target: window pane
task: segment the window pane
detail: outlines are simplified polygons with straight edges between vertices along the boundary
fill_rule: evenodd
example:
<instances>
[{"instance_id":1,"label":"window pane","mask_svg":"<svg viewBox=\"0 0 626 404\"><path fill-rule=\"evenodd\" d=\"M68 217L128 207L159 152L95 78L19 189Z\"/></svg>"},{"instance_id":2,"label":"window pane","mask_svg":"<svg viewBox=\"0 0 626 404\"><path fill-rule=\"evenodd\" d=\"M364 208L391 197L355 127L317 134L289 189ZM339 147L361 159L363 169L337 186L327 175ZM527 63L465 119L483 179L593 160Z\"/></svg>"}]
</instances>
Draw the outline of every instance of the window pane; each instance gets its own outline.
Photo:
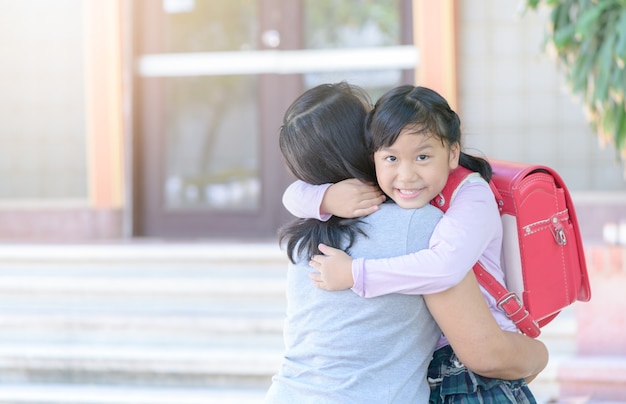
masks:
<instances>
[{"instance_id":1,"label":"window pane","mask_svg":"<svg viewBox=\"0 0 626 404\"><path fill-rule=\"evenodd\" d=\"M258 121L256 101L256 80L254 76L168 78L167 97L166 158L166 174L164 188L168 209L254 209L258 207L260 196L258 149Z\"/></svg>"},{"instance_id":2,"label":"window pane","mask_svg":"<svg viewBox=\"0 0 626 404\"><path fill-rule=\"evenodd\" d=\"M304 18L305 36L305 47L309 49L336 48L348 48L401 45L401 5L399 0L384 0L380 1L362 0L305 0Z\"/></svg>"},{"instance_id":3,"label":"window pane","mask_svg":"<svg viewBox=\"0 0 626 404\"><path fill-rule=\"evenodd\" d=\"M257 28L257 5L255 0L234 0L222 1L202 0L188 1L184 2L189 4L189 8L184 8L178 12L168 12L166 20L167 31L165 44L167 53L251 50L256 48ZM164 8L167 13L167 1L164 1Z\"/></svg>"},{"instance_id":4,"label":"window pane","mask_svg":"<svg viewBox=\"0 0 626 404\"><path fill-rule=\"evenodd\" d=\"M165 158L166 169L163 187L167 210L253 210L259 207L261 185L258 154L259 146L259 121L257 103L257 76L238 75L234 76L201 76L164 79L166 84L165 109L166 113L165 144ZM249 0L240 0L227 2L201 1L191 2L196 5L188 11L167 15L168 26L166 42L168 52L196 52L245 50L254 47L253 37L256 31L256 2Z\"/></svg>"},{"instance_id":5,"label":"window pane","mask_svg":"<svg viewBox=\"0 0 626 404\"><path fill-rule=\"evenodd\" d=\"M341 48L360 48L394 46L402 44L402 17L403 6L401 0L385 0L381 1L361 0L304 0L304 47L308 49ZM402 70L386 70L377 71L331 72L305 74L305 87L310 88L322 83L345 81L362 86L368 91L374 100L387 90L400 84L402 79Z\"/></svg>"}]
</instances>

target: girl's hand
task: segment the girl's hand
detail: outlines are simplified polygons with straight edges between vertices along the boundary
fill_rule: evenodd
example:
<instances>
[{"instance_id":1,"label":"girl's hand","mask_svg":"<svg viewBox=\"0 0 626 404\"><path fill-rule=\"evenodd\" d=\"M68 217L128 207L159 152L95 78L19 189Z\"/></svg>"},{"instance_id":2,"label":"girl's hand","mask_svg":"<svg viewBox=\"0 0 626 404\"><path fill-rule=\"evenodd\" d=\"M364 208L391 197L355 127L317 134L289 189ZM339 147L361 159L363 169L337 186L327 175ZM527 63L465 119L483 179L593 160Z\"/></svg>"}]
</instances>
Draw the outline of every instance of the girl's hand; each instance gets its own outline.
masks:
<instances>
[{"instance_id":1,"label":"girl's hand","mask_svg":"<svg viewBox=\"0 0 626 404\"><path fill-rule=\"evenodd\" d=\"M323 255L314 255L308 264L320 273L310 273L309 276L311 278L313 285L321 289L329 291L333 291L349 289L355 284L352 275L352 258L343 251L321 244L318 246Z\"/></svg>"},{"instance_id":2,"label":"girl's hand","mask_svg":"<svg viewBox=\"0 0 626 404\"><path fill-rule=\"evenodd\" d=\"M338 182L330 186L326 191L323 197L320 209L321 213L330 214L338 217L347 218L353 218L366 216L378 210L379 205L385 201L386 197L376 185L364 183L354 178Z\"/></svg>"}]
</instances>

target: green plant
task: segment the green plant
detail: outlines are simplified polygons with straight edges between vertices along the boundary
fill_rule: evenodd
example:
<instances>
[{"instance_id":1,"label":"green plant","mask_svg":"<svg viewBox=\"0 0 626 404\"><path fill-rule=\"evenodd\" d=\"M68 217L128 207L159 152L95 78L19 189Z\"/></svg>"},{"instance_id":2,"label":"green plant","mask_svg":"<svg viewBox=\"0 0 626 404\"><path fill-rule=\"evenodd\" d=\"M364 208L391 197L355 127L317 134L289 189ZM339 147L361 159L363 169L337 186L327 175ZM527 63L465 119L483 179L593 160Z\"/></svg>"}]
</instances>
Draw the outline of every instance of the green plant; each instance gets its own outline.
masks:
<instances>
[{"instance_id":1,"label":"green plant","mask_svg":"<svg viewBox=\"0 0 626 404\"><path fill-rule=\"evenodd\" d=\"M626 0L526 0L527 7L535 10L542 4L551 10L545 45L556 54L558 62L564 70L567 83L573 94L580 96L590 123L598 135L602 143L614 145L622 161L626 161L626 107L624 94L626 90Z\"/></svg>"}]
</instances>

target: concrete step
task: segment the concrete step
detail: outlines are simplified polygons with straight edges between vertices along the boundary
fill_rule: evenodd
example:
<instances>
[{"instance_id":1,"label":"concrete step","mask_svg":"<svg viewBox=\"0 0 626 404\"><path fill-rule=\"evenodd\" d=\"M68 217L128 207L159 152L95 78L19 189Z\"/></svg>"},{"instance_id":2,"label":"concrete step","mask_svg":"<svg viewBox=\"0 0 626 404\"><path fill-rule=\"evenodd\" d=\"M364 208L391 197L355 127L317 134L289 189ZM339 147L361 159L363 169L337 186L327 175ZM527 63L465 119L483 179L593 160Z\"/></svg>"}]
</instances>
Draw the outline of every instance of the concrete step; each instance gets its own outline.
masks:
<instances>
[{"instance_id":1,"label":"concrete step","mask_svg":"<svg viewBox=\"0 0 626 404\"><path fill-rule=\"evenodd\" d=\"M69 309L73 311L90 310L96 311L115 310L148 312L157 310L178 311L195 308L215 311L220 310L230 312L240 310L250 310L265 305L274 309L285 303L285 282L284 275L280 278L264 278L251 275L240 278L234 276L219 278L208 275L198 279L174 278L167 278L152 274L145 277L130 277L110 279L97 277L68 277L60 276L53 278L30 276L10 277L0 275L0 310L11 307L26 310L42 310L46 312Z\"/></svg>"},{"instance_id":2,"label":"concrete step","mask_svg":"<svg viewBox=\"0 0 626 404\"><path fill-rule=\"evenodd\" d=\"M58 384L3 384L0 390L0 404L257 404L261 402L265 393L265 389L239 388L235 389L201 388L176 388L154 387L150 388L113 385L109 386L105 385L94 386L90 385Z\"/></svg>"},{"instance_id":3,"label":"concrete step","mask_svg":"<svg viewBox=\"0 0 626 404\"><path fill-rule=\"evenodd\" d=\"M80 341L117 343L126 342L137 343L150 341L160 343L174 342L180 344L203 344L209 339L215 340L226 339L235 340L244 336L254 336L257 340L268 339L282 342L282 335L284 308L267 313L263 312L233 313L163 313L159 315L150 315L114 312L96 313L92 312L70 313L57 312L45 314L40 312L24 313L0 312L0 343L19 341L32 343L50 341L57 342Z\"/></svg>"},{"instance_id":4,"label":"concrete step","mask_svg":"<svg viewBox=\"0 0 626 404\"><path fill-rule=\"evenodd\" d=\"M185 277L184 273L177 277L169 277L152 274L145 277L135 277L131 276L117 277L95 276L87 273L80 276L39 276L29 275L13 276L2 274L0 278L0 295L7 296L30 294L40 294L44 296L62 295L67 296L88 296L99 295L114 296L118 295L133 296L179 296L200 296L220 299L232 296L247 296L251 298L258 298L277 297L284 293L284 279L255 276L254 274L238 276L231 274L223 274L219 277L207 274L202 277ZM227 272L225 267L222 271Z\"/></svg>"},{"instance_id":5,"label":"concrete step","mask_svg":"<svg viewBox=\"0 0 626 404\"><path fill-rule=\"evenodd\" d=\"M588 400L598 402L605 401L626 403L626 355L577 355L562 362L558 372L561 397L566 398L571 401L582 398Z\"/></svg>"},{"instance_id":6,"label":"concrete step","mask_svg":"<svg viewBox=\"0 0 626 404\"><path fill-rule=\"evenodd\" d=\"M280 250L275 240L257 243L232 241L216 242L209 242L197 241L185 243L168 243L157 240L133 241L125 242L94 244L18 244L4 243L0 245L0 262L15 262L19 263L50 262L61 264L72 262L95 263L130 262L179 263L207 262L272 263L286 262L287 258L284 252Z\"/></svg>"},{"instance_id":7,"label":"concrete step","mask_svg":"<svg viewBox=\"0 0 626 404\"><path fill-rule=\"evenodd\" d=\"M0 379L3 383L39 383L99 385L151 386L236 388L241 387L267 388L273 375L280 365L281 351L278 347L259 344L242 345L234 341L227 345L202 346L129 344L121 345L83 343L61 344L4 344L0 346Z\"/></svg>"}]
</instances>

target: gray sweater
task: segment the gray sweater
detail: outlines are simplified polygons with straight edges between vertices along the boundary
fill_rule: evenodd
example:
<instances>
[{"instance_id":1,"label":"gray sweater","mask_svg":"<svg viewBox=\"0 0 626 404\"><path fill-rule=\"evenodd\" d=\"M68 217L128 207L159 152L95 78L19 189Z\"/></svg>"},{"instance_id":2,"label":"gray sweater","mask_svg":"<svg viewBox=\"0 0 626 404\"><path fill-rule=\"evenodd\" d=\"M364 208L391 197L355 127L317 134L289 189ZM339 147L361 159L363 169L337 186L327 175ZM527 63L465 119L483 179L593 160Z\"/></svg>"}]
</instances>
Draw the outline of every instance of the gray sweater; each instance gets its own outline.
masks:
<instances>
[{"instance_id":1,"label":"gray sweater","mask_svg":"<svg viewBox=\"0 0 626 404\"><path fill-rule=\"evenodd\" d=\"M287 313L284 332L285 350L281 368L273 378L273 382L266 396L265 403L303 404L308 403L427 403L429 394L426 373L440 330L430 315L421 296L393 294L367 299L358 296L350 290L328 292L313 287L307 275L312 269L306 260L296 265L289 265L287 277ZM431 233L442 213L430 205L418 210L405 210L392 203L384 203L379 211L363 219L362 228L369 237L359 237L350 252L353 257L380 258L407 254L427 247Z\"/></svg>"}]
</instances>

